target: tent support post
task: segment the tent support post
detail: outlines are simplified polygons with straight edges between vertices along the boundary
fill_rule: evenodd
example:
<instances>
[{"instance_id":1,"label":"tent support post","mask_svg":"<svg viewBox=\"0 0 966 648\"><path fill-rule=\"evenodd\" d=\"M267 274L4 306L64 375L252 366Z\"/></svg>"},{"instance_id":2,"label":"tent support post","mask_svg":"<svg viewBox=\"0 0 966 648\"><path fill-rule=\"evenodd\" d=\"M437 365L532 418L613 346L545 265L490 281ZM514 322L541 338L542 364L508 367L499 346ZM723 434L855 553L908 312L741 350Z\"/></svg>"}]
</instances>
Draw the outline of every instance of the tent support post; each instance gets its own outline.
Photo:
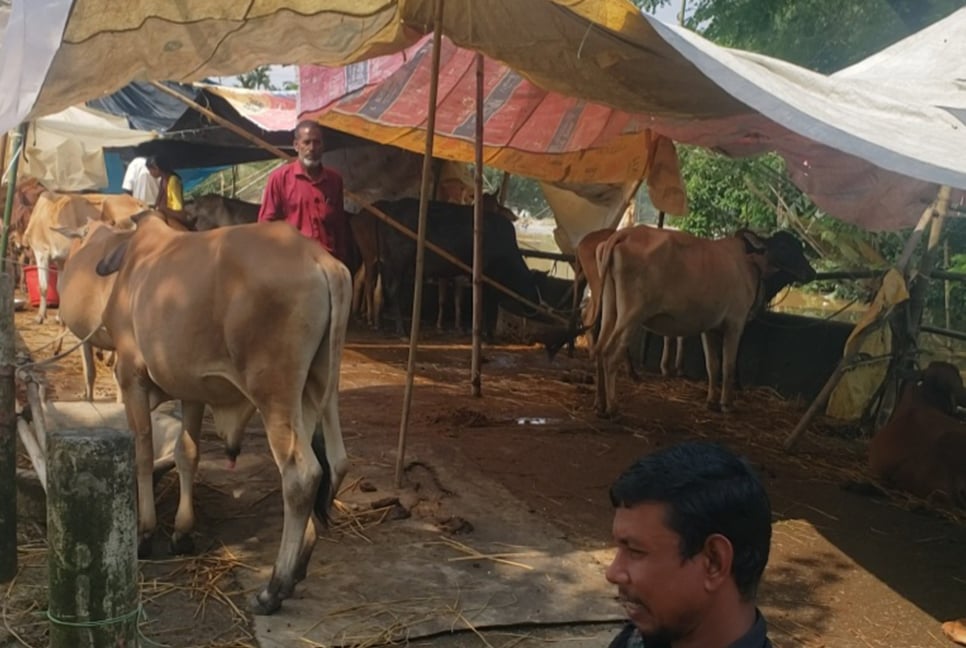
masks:
<instances>
[{"instance_id":1,"label":"tent support post","mask_svg":"<svg viewBox=\"0 0 966 648\"><path fill-rule=\"evenodd\" d=\"M875 428L881 427L892 413L898 393L899 383L897 377L915 364L915 351L921 327L930 275L936 264L940 250L940 244L949 206L951 190L949 186L942 186L936 200L927 243L920 258L915 277L909 289L910 297L906 307L901 309L894 328L894 345L893 356L884 380L884 387L875 418ZM905 271L905 276L909 277L912 273Z\"/></svg>"},{"instance_id":2,"label":"tent support post","mask_svg":"<svg viewBox=\"0 0 966 648\"><path fill-rule=\"evenodd\" d=\"M4 206L2 238L0 242L0 320L0 582L9 582L16 576L18 566L17 543L17 497L16 474L17 426L15 388L15 351L16 333L14 325L14 285L13 274L8 272L7 255L8 235L19 161L19 148L27 130L27 123L23 123L13 136L14 157L7 183L8 189Z\"/></svg>"},{"instance_id":3,"label":"tent support post","mask_svg":"<svg viewBox=\"0 0 966 648\"><path fill-rule=\"evenodd\" d=\"M784 446L787 451L793 450L808 426L821 409L825 406L832 392L838 384L846 371L851 367L858 358L864 336L856 340L853 352L842 358L834 371L793 430L786 439ZM898 268L904 277L907 276L909 263L916 248L926 228L938 213L943 195L946 195L945 203L948 207L949 187L941 187L935 201L925 209L915 229L909 238L897 264ZM870 332L882 324L886 318L882 318L867 328L865 332ZM887 373L886 380L890 379L891 369Z\"/></svg>"},{"instance_id":4,"label":"tent support post","mask_svg":"<svg viewBox=\"0 0 966 648\"><path fill-rule=\"evenodd\" d=\"M483 226L483 111L484 59L482 54L476 53L476 121L475 144L474 201L472 296L473 301L472 314L471 390L471 396L482 397L481 377L482 311L483 305L482 260Z\"/></svg>"},{"instance_id":5,"label":"tent support post","mask_svg":"<svg viewBox=\"0 0 966 648\"><path fill-rule=\"evenodd\" d=\"M427 128L420 195L417 237L417 245L414 276L414 290L408 362L398 442L395 481L396 487L401 489L404 471L406 440L411 410L416 355L420 328L423 274L425 261L426 227L432 166L439 75L443 5L443 0L434 0L434 26L432 70L427 121Z\"/></svg>"}]
</instances>

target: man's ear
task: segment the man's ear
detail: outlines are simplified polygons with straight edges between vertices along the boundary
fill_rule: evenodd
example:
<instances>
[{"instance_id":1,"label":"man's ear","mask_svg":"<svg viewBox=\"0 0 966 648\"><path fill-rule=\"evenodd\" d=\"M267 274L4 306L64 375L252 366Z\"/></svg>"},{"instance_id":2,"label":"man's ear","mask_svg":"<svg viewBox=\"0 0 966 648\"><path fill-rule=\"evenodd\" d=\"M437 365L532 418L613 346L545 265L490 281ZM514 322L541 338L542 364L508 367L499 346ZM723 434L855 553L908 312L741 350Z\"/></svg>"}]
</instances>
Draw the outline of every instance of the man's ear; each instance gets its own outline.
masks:
<instances>
[{"instance_id":1,"label":"man's ear","mask_svg":"<svg viewBox=\"0 0 966 648\"><path fill-rule=\"evenodd\" d=\"M702 552L705 568L705 586L708 591L715 591L732 579L732 568L734 557L733 545L728 538L720 534L712 534L706 539Z\"/></svg>"}]
</instances>

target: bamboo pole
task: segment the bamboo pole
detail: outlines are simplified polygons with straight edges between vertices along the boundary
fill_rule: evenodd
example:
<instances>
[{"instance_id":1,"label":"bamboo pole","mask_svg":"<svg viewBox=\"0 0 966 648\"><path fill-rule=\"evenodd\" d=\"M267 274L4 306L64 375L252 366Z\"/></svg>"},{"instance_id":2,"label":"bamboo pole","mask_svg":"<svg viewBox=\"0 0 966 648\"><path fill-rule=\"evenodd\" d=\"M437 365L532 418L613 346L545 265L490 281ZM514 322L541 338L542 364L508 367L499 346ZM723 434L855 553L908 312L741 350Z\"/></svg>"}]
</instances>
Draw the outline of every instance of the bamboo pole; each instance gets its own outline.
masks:
<instances>
[{"instance_id":1,"label":"bamboo pole","mask_svg":"<svg viewBox=\"0 0 966 648\"><path fill-rule=\"evenodd\" d=\"M936 263L950 199L951 189L947 186L942 186L939 191L926 245L911 283L910 296L906 308L902 311L904 315L894 326L893 359L890 363L876 417L876 428L885 424L892 412L898 395L899 383L896 377L915 365L915 356L909 351L914 349L920 333L930 275Z\"/></svg>"},{"instance_id":2,"label":"bamboo pole","mask_svg":"<svg viewBox=\"0 0 966 648\"><path fill-rule=\"evenodd\" d=\"M795 446L812 420L826 404L833 390L838 384L846 371L852 367L859 356L862 343L867 335L884 323L887 318L879 316L859 335L853 347L853 351L842 358L822 389L810 405L796 426L786 439L784 446L787 451L793 450ZM898 269L906 276L909 263L917 246L940 204L941 198L945 190L948 204L948 187L941 187L935 201L924 210L917 225L906 244L897 264Z\"/></svg>"},{"instance_id":3,"label":"bamboo pole","mask_svg":"<svg viewBox=\"0 0 966 648\"><path fill-rule=\"evenodd\" d=\"M421 318L422 286L425 259L426 237L426 224L429 201L430 184L432 177L432 164L439 75L440 55L442 31L443 0L434 0L433 55L425 145L420 196L414 281L414 288L409 353L398 442L395 478L396 487L401 489L403 479L406 441L411 409L416 356Z\"/></svg>"},{"instance_id":4,"label":"bamboo pole","mask_svg":"<svg viewBox=\"0 0 966 648\"><path fill-rule=\"evenodd\" d=\"M294 156L250 133L244 129L185 96L156 81L150 81L151 85L164 93L181 101L208 118L250 142L268 151L285 160L291 160Z\"/></svg>"},{"instance_id":5,"label":"bamboo pole","mask_svg":"<svg viewBox=\"0 0 966 648\"><path fill-rule=\"evenodd\" d=\"M7 272L7 251L9 239L10 222L20 157L19 148L26 132L27 124L23 123L13 136L14 156L7 182L8 190L5 198L0 245L0 582L7 582L14 578L17 572L17 557L16 456L17 442L15 383L15 358L16 338L14 324L14 284L13 275Z\"/></svg>"},{"instance_id":6,"label":"bamboo pole","mask_svg":"<svg viewBox=\"0 0 966 648\"><path fill-rule=\"evenodd\" d=\"M482 281L483 251L483 226L484 222L483 205L483 119L484 56L480 53L476 54L476 130L475 135L474 212L472 292L473 297L471 369L471 396L482 397L481 358L483 307L483 286Z\"/></svg>"}]
</instances>

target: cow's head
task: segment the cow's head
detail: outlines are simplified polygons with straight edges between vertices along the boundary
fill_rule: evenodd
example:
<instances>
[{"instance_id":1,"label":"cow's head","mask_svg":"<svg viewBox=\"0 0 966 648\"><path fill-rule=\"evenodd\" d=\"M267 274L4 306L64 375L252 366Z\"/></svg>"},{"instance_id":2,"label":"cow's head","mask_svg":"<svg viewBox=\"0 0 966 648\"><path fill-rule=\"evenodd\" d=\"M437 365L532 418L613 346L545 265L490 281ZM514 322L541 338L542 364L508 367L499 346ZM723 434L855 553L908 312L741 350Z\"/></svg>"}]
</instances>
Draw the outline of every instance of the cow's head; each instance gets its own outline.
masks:
<instances>
[{"instance_id":1,"label":"cow's head","mask_svg":"<svg viewBox=\"0 0 966 648\"><path fill-rule=\"evenodd\" d=\"M957 407L966 407L966 393L960 372L955 366L946 362L932 361L921 374L921 387L924 398L933 406L951 416L955 416Z\"/></svg>"},{"instance_id":2,"label":"cow's head","mask_svg":"<svg viewBox=\"0 0 966 648\"><path fill-rule=\"evenodd\" d=\"M805 256L802 243L791 233L783 230L768 238L764 238L749 230L740 230L735 234L744 243L746 251L760 270L765 292L765 303L767 303L785 287L793 283L807 283L815 279L815 271Z\"/></svg>"}]
</instances>

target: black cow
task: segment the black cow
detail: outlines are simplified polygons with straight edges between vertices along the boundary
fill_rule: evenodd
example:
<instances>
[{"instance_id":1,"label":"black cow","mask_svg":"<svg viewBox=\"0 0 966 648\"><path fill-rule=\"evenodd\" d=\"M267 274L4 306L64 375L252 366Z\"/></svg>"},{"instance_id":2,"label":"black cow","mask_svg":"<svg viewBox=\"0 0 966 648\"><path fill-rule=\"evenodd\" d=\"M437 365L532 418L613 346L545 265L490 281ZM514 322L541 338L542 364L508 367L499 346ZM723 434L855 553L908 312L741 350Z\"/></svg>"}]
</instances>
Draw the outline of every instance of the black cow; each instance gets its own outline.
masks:
<instances>
[{"instance_id":1,"label":"black cow","mask_svg":"<svg viewBox=\"0 0 966 648\"><path fill-rule=\"evenodd\" d=\"M189 224L192 229L199 231L205 231L222 227L256 222L261 205L215 194L206 194L185 203L185 213Z\"/></svg>"},{"instance_id":2,"label":"black cow","mask_svg":"<svg viewBox=\"0 0 966 648\"><path fill-rule=\"evenodd\" d=\"M483 244L483 274L534 303L539 303L539 292L519 249L513 224L497 211L486 211L484 221ZM415 241L387 224L379 222L380 271L384 296L394 314L397 334L404 335L401 305L408 302L402 291L411 289L415 264L416 247ZM426 239L454 256L468 266L472 266L473 252L473 206L430 201L427 216ZM496 323L498 308L501 304L510 311L525 316L534 316L533 311L489 286L484 286L484 334L490 339ZM419 201L413 197L395 201L381 201L374 204L377 208L413 232L417 231ZM427 249L424 272L424 279L447 279L466 275L464 271Z\"/></svg>"}]
</instances>

